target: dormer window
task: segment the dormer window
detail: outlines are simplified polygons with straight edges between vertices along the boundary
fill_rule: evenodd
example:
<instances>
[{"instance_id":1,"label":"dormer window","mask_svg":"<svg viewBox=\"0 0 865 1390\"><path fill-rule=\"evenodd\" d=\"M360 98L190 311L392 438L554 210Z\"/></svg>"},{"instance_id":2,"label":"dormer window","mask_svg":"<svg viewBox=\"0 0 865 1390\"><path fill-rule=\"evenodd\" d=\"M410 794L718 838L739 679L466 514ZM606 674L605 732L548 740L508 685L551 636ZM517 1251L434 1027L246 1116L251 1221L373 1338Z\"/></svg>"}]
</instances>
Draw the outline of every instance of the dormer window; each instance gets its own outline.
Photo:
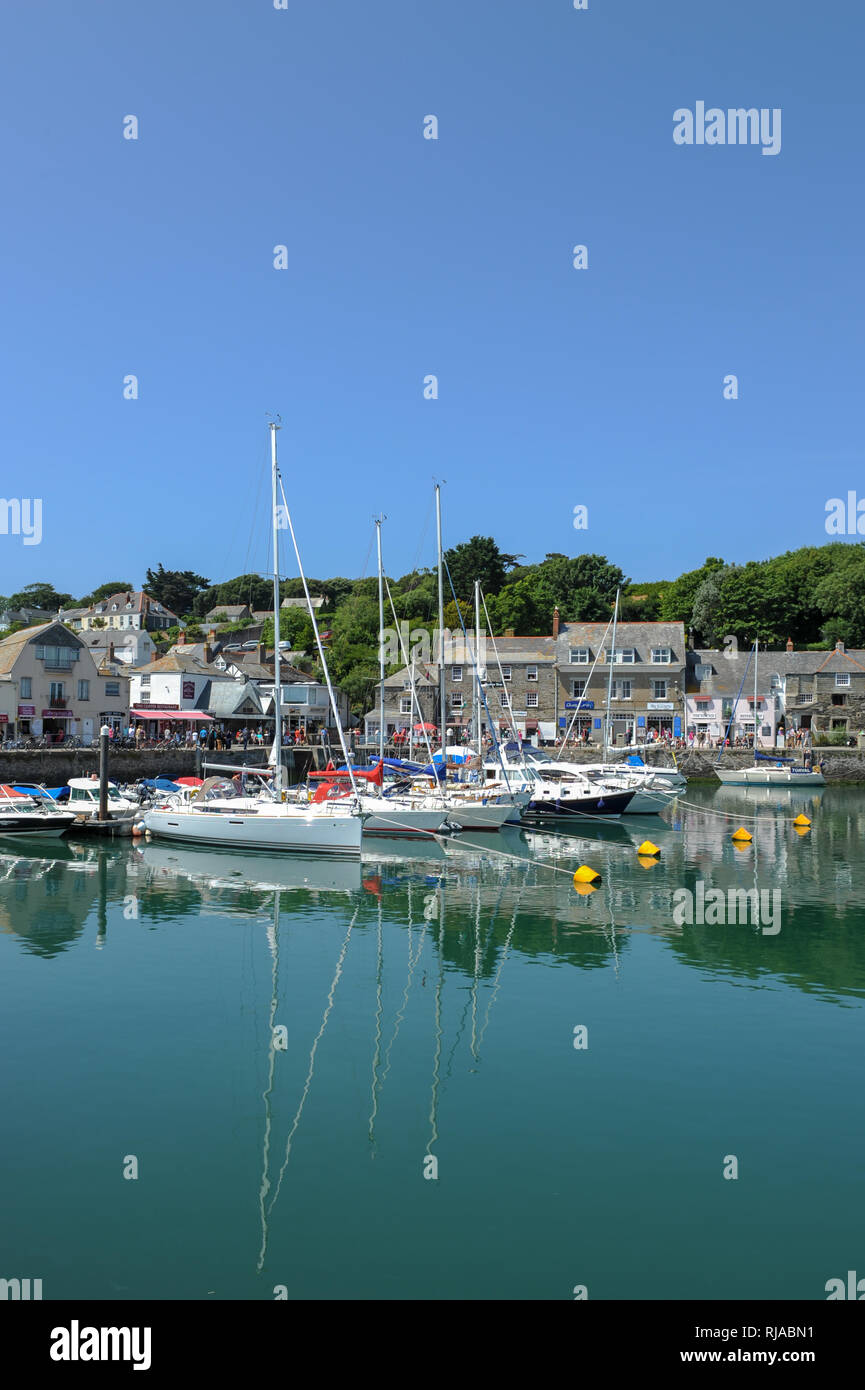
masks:
<instances>
[{"instance_id":1,"label":"dormer window","mask_svg":"<svg viewBox=\"0 0 865 1390\"><path fill-rule=\"evenodd\" d=\"M576 648L570 648L569 657L570 664L590 664L590 649L586 647L580 647Z\"/></svg>"}]
</instances>

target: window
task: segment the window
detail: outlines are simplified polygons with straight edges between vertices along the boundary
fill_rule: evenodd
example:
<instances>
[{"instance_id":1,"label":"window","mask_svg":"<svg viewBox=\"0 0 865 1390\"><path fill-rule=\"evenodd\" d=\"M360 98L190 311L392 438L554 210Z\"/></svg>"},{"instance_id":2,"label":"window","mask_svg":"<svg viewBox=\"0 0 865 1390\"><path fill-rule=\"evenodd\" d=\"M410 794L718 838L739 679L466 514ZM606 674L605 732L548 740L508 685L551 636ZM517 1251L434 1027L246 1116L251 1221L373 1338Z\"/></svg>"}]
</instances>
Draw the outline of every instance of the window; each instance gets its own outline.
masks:
<instances>
[{"instance_id":1,"label":"window","mask_svg":"<svg viewBox=\"0 0 865 1390\"><path fill-rule=\"evenodd\" d=\"M621 679L617 679L612 682L613 687L612 694L612 699L629 700L632 698L631 690L632 684L631 680Z\"/></svg>"},{"instance_id":2,"label":"window","mask_svg":"<svg viewBox=\"0 0 865 1390\"><path fill-rule=\"evenodd\" d=\"M616 649L613 653L613 664L634 664L636 660L636 650L633 648Z\"/></svg>"},{"instance_id":3,"label":"window","mask_svg":"<svg viewBox=\"0 0 865 1390\"><path fill-rule=\"evenodd\" d=\"M672 659L671 649L667 647L651 648L651 664L670 664Z\"/></svg>"},{"instance_id":4,"label":"window","mask_svg":"<svg viewBox=\"0 0 865 1390\"><path fill-rule=\"evenodd\" d=\"M652 680L653 694L653 700L658 701L667 699L667 680Z\"/></svg>"},{"instance_id":5,"label":"window","mask_svg":"<svg viewBox=\"0 0 865 1390\"><path fill-rule=\"evenodd\" d=\"M411 714L412 706L412 699L410 695L400 697L400 704L399 709L401 714Z\"/></svg>"},{"instance_id":6,"label":"window","mask_svg":"<svg viewBox=\"0 0 865 1390\"><path fill-rule=\"evenodd\" d=\"M538 708L538 691L531 691L527 692L526 699L527 708Z\"/></svg>"},{"instance_id":7,"label":"window","mask_svg":"<svg viewBox=\"0 0 865 1390\"><path fill-rule=\"evenodd\" d=\"M512 669L510 665L506 665L502 667L502 671L503 679L508 681L512 679Z\"/></svg>"},{"instance_id":8,"label":"window","mask_svg":"<svg viewBox=\"0 0 865 1390\"><path fill-rule=\"evenodd\" d=\"M114 697L119 698L120 694L120 681L106 681L105 690L106 697Z\"/></svg>"},{"instance_id":9,"label":"window","mask_svg":"<svg viewBox=\"0 0 865 1390\"><path fill-rule=\"evenodd\" d=\"M529 666L526 670L526 680L537 682L538 678L538 671L536 666Z\"/></svg>"},{"instance_id":10,"label":"window","mask_svg":"<svg viewBox=\"0 0 865 1390\"><path fill-rule=\"evenodd\" d=\"M462 693L452 693L450 699L451 707L454 709L462 709L464 704L464 698Z\"/></svg>"},{"instance_id":11,"label":"window","mask_svg":"<svg viewBox=\"0 0 865 1390\"><path fill-rule=\"evenodd\" d=\"M579 647L577 648L571 648L569 654L569 660L570 664L590 664L590 649L585 647Z\"/></svg>"},{"instance_id":12,"label":"window","mask_svg":"<svg viewBox=\"0 0 865 1390\"><path fill-rule=\"evenodd\" d=\"M588 683L587 679L584 678L580 679L574 679L572 682L572 693L574 698L579 698L583 696L585 692Z\"/></svg>"},{"instance_id":13,"label":"window","mask_svg":"<svg viewBox=\"0 0 865 1390\"><path fill-rule=\"evenodd\" d=\"M410 678L406 679L403 679L402 686L403 690L411 690L411 685L412 683Z\"/></svg>"},{"instance_id":14,"label":"window","mask_svg":"<svg viewBox=\"0 0 865 1390\"><path fill-rule=\"evenodd\" d=\"M22 699L28 699L32 698L32 679L29 677L22 677L20 683L20 695Z\"/></svg>"},{"instance_id":15,"label":"window","mask_svg":"<svg viewBox=\"0 0 865 1390\"><path fill-rule=\"evenodd\" d=\"M50 682L50 702L61 701L64 699L64 682Z\"/></svg>"},{"instance_id":16,"label":"window","mask_svg":"<svg viewBox=\"0 0 865 1390\"><path fill-rule=\"evenodd\" d=\"M507 692L505 692L500 695L500 704L503 709L510 709L511 697Z\"/></svg>"},{"instance_id":17,"label":"window","mask_svg":"<svg viewBox=\"0 0 865 1390\"><path fill-rule=\"evenodd\" d=\"M451 678L454 683L462 682L463 676L463 670L462 666L453 666Z\"/></svg>"},{"instance_id":18,"label":"window","mask_svg":"<svg viewBox=\"0 0 865 1390\"><path fill-rule=\"evenodd\" d=\"M142 674L141 679L141 685L149 687L151 682L151 674Z\"/></svg>"},{"instance_id":19,"label":"window","mask_svg":"<svg viewBox=\"0 0 865 1390\"><path fill-rule=\"evenodd\" d=\"M81 701L85 701L89 700L89 680L83 679L78 681L77 699Z\"/></svg>"},{"instance_id":20,"label":"window","mask_svg":"<svg viewBox=\"0 0 865 1390\"><path fill-rule=\"evenodd\" d=\"M848 687L850 684L850 673L836 673L835 678L835 687Z\"/></svg>"},{"instance_id":21,"label":"window","mask_svg":"<svg viewBox=\"0 0 865 1390\"><path fill-rule=\"evenodd\" d=\"M40 644L36 646L35 654L37 658L43 660L46 668L65 670L70 669L72 665L78 658L78 650L67 646L45 645Z\"/></svg>"},{"instance_id":22,"label":"window","mask_svg":"<svg viewBox=\"0 0 865 1390\"><path fill-rule=\"evenodd\" d=\"M810 703L814 701L814 693L809 691L802 691L798 698L798 703Z\"/></svg>"}]
</instances>

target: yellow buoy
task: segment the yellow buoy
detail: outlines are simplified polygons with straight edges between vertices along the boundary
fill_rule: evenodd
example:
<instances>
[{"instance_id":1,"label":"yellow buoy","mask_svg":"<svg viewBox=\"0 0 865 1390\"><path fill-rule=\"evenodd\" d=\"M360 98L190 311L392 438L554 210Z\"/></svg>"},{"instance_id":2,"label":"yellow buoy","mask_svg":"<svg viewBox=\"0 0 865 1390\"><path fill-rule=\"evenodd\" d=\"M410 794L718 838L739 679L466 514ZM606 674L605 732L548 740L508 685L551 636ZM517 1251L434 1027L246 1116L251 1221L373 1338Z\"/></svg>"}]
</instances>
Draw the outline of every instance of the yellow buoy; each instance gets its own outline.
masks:
<instances>
[{"instance_id":1,"label":"yellow buoy","mask_svg":"<svg viewBox=\"0 0 865 1390\"><path fill-rule=\"evenodd\" d=\"M751 834L741 826L737 831L733 833L732 838L735 841L746 842L750 842L752 838Z\"/></svg>"},{"instance_id":2,"label":"yellow buoy","mask_svg":"<svg viewBox=\"0 0 865 1390\"><path fill-rule=\"evenodd\" d=\"M579 882L574 885L577 893L582 896L590 895L596 891L598 886L596 882Z\"/></svg>"},{"instance_id":3,"label":"yellow buoy","mask_svg":"<svg viewBox=\"0 0 865 1390\"><path fill-rule=\"evenodd\" d=\"M595 883L601 883L601 877L596 871L588 866L580 866L574 873L574 885L578 888L580 884Z\"/></svg>"},{"instance_id":4,"label":"yellow buoy","mask_svg":"<svg viewBox=\"0 0 865 1390\"><path fill-rule=\"evenodd\" d=\"M660 856L661 849L648 840L646 840L638 847L637 852L638 856L651 857Z\"/></svg>"},{"instance_id":5,"label":"yellow buoy","mask_svg":"<svg viewBox=\"0 0 865 1390\"><path fill-rule=\"evenodd\" d=\"M638 854L638 863L645 869L651 869L658 866L659 862L659 855L651 856L640 854Z\"/></svg>"},{"instance_id":6,"label":"yellow buoy","mask_svg":"<svg viewBox=\"0 0 865 1390\"><path fill-rule=\"evenodd\" d=\"M792 823L796 826L803 828L810 828L811 824L811 820L803 814L799 814Z\"/></svg>"},{"instance_id":7,"label":"yellow buoy","mask_svg":"<svg viewBox=\"0 0 865 1390\"><path fill-rule=\"evenodd\" d=\"M810 825L800 825L794 823L794 829L796 834L800 837L804 837L810 833Z\"/></svg>"},{"instance_id":8,"label":"yellow buoy","mask_svg":"<svg viewBox=\"0 0 865 1390\"><path fill-rule=\"evenodd\" d=\"M753 846L751 839L744 841L733 840L733 844L734 850L740 853L747 853Z\"/></svg>"}]
</instances>

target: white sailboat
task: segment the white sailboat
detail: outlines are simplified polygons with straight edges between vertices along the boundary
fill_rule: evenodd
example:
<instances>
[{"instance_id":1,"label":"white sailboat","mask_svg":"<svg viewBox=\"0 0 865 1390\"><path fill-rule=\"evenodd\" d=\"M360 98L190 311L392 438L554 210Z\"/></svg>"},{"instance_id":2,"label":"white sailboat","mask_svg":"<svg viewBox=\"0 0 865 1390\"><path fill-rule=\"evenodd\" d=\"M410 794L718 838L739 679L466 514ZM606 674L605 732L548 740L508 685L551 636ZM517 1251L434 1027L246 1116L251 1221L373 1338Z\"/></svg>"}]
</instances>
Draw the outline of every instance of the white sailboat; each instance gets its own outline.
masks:
<instances>
[{"instance_id":1,"label":"white sailboat","mask_svg":"<svg viewBox=\"0 0 865 1390\"><path fill-rule=\"evenodd\" d=\"M255 798L240 794L229 784L218 788L209 778L187 805L158 805L146 810L142 820L146 831L164 838L202 844L332 855L360 856L363 818L355 798L338 805L301 806L287 801L283 783L279 624L280 603L279 556L279 526L284 516L299 558L296 541L283 490L283 509L278 506L279 477L276 448L277 423L270 422L273 529L275 660L273 778ZM342 731L326 664L316 626L316 634L337 726ZM261 776L262 769L227 767L228 772Z\"/></svg>"},{"instance_id":2,"label":"white sailboat","mask_svg":"<svg viewBox=\"0 0 865 1390\"><path fill-rule=\"evenodd\" d=\"M716 766L716 774L722 784L738 786L825 786L825 778L822 773L804 765L800 767L790 758L780 753L760 754L757 747L759 722L758 707L758 660L759 642L755 641L753 650L754 664L754 700L753 705L754 727L753 766L739 769L721 770ZM728 727L732 724L741 691L740 685ZM723 746L718 761L723 753Z\"/></svg>"}]
</instances>

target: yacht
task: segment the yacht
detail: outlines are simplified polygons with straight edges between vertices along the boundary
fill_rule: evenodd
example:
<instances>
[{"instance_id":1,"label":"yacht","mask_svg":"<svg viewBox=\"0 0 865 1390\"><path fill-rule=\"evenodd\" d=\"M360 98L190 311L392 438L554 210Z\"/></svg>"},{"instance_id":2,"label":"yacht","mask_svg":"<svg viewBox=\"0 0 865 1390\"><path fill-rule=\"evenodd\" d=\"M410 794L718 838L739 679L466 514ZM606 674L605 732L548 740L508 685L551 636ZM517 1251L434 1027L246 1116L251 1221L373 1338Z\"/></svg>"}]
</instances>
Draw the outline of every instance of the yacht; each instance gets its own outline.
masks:
<instances>
[{"instance_id":1,"label":"yacht","mask_svg":"<svg viewBox=\"0 0 865 1390\"><path fill-rule=\"evenodd\" d=\"M0 836L22 835L43 837L60 836L74 824L76 818L74 813L60 808L47 793L43 795L21 791L9 785L0 785Z\"/></svg>"}]
</instances>

